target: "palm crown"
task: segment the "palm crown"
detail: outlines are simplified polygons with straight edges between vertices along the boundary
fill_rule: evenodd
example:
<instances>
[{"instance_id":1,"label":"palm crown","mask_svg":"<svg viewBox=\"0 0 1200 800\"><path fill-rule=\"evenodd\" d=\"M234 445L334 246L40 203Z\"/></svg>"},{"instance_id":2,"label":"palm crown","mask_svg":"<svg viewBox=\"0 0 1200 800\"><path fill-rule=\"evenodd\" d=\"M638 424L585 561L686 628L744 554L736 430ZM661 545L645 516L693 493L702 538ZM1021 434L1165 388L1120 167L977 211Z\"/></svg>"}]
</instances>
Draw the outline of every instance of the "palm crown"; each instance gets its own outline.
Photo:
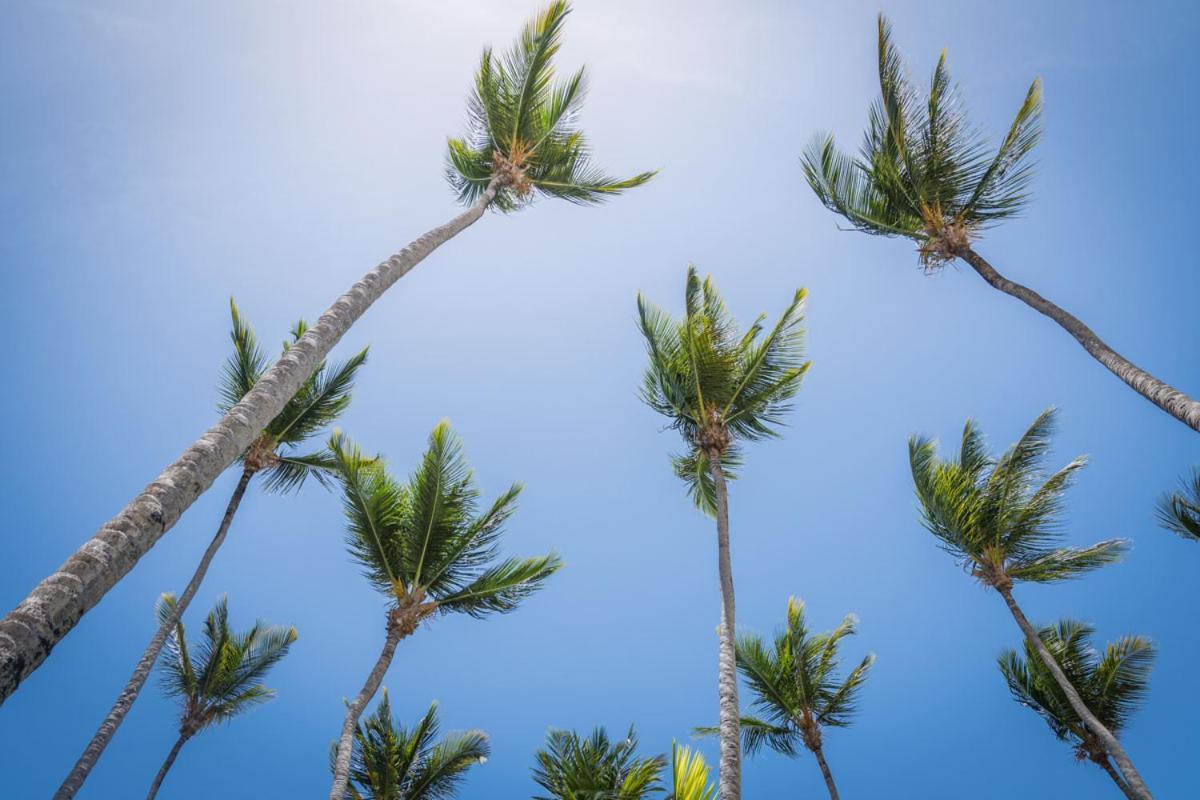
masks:
<instances>
[{"instance_id":1,"label":"palm crown","mask_svg":"<svg viewBox=\"0 0 1200 800\"><path fill-rule=\"evenodd\" d=\"M514 484L481 512L474 477L463 455L461 442L444 420L435 427L421 462L405 484L392 477L377 458L368 457L338 432L331 439L329 448L343 486L344 509L348 524L347 542L351 553L373 585L401 607L419 606L429 613L463 612L475 617L512 610L562 565L557 555L497 561L497 547L506 521L514 511L521 486Z\"/></svg>"},{"instance_id":2,"label":"palm crown","mask_svg":"<svg viewBox=\"0 0 1200 800\"><path fill-rule=\"evenodd\" d=\"M944 50L934 70L927 97L921 98L904 77L901 61L892 41L891 25L881 14L878 21L878 56L881 97L870 109L867 129L857 159L839 152L831 135L814 142L802 160L808 182L826 207L845 218L854 228L877 235L906 237L918 241L923 265L932 269L958 256L980 230L1017 214L1024 205L1033 171L1029 156L1040 136L1041 82L1035 79L998 149L992 153L979 133L966 119L959 91L949 78Z\"/></svg>"},{"instance_id":3,"label":"palm crown","mask_svg":"<svg viewBox=\"0 0 1200 800\"><path fill-rule=\"evenodd\" d=\"M1109 644L1101 656L1090 644L1095 627L1073 620L1063 620L1054 625L1041 628L1038 635L1077 691L1088 709L1115 735L1127 726L1130 717L1145 698L1156 649L1149 640L1140 636L1124 636ZM1043 717L1059 739L1074 742L1077 758L1107 761L1105 747L1084 725L1039 657L1026 641L1023 656L1014 650L1007 650L998 659L999 667L1015 699Z\"/></svg>"},{"instance_id":4,"label":"palm crown","mask_svg":"<svg viewBox=\"0 0 1200 800\"><path fill-rule=\"evenodd\" d=\"M1120 559L1125 546L1124 540L1109 539L1087 547L1061 547L1060 519L1063 497L1075 473L1086 464L1081 456L1045 479L1041 467L1049 448L1057 412L1052 408L1040 414L1020 439L998 458L988 456L982 434L972 420L965 425L958 460L942 461L936 458L936 442L922 437L911 437L909 444L910 463L925 526L976 578L996 588L1011 587L1012 581L1051 582L1068 579Z\"/></svg>"},{"instance_id":5,"label":"palm crown","mask_svg":"<svg viewBox=\"0 0 1200 800\"><path fill-rule=\"evenodd\" d=\"M440 726L435 702L412 729L394 723L386 688L374 713L358 726L354 742L346 800L445 800L455 795L467 771L474 766L485 761L490 751L487 735L479 731L452 734L438 740Z\"/></svg>"},{"instance_id":6,"label":"palm crown","mask_svg":"<svg viewBox=\"0 0 1200 800\"><path fill-rule=\"evenodd\" d=\"M1163 527L1183 537L1200 541L1200 468L1192 472L1189 478L1182 480L1179 489L1163 496L1158 503L1157 516Z\"/></svg>"},{"instance_id":7,"label":"palm crown","mask_svg":"<svg viewBox=\"0 0 1200 800\"><path fill-rule=\"evenodd\" d=\"M534 800L640 800L659 790L660 775L666 763L661 756L637 757L638 740L632 727L624 739L612 742L603 728L596 728L589 737L582 738L573 731L554 730L548 734L546 746L537 753L537 766L534 771L534 780L547 794Z\"/></svg>"},{"instance_id":8,"label":"palm crown","mask_svg":"<svg viewBox=\"0 0 1200 800\"><path fill-rule=\"evenodd\" d=\"M205 620L202 639L193 645L187 643L183 623L178 621L166 646L166 656L159 662L164 688L168 695L180 699L184 706L181 722L181 732L190 736L209 726L224 722L274 697L274 692L261 683L270 669L285 656L297 636L296 628L267 625L260 621L244 632L230 631L226 598L222 596ZM172 594L164 594L156 608L160 625L170 617L176 602Z\"/></svg>"},{"instance_id":9,"label":"palm crown","mask_svg":"<svg viewBox=\"0 0 1200 800\"><path fill-rule=\"evenodd\" d=\"M760 315L744 334L740 334L710 276L701 281L694 267L688 266L685 295L685 318L676 321L638 294L639 327L646 340L649 361L640 395L651 408L670 419L669 426L681 432L688 450L673 459L676 472L686 482L697 505L712 514L715 509L715 492L709 468L710 459L717 456L727 470L739 464L738 442L775 436L810 364L804 358L803 304L807 293L800 288L779 320L763 338L765 315Z\"/></svg>"},{"instance_id":10,"label":"palm crown","mask_svg":"<svg viewBox=\"0 0 1200 800\"><path fill-rule=\"evenodd\" d=\"M504 57L496 57L490 48L484 50L468 105L469 132L465 138L449 140L447 177L463 203L474 203L494 180L498 183L494 205L504 211L520 208L539 194L580 203L594 203L648 181L656 173L648 171L626 179L614 179L592 165L586 138L578 126L578 117L586 92L585 70L581 68L564 81L556 81L552 62L559 49L562 26L570 9L567 2L553 2L526 25L511 50Z\"/></svg>"},{"instance_id":11,"label":"palm crown","mask_svg":"<svg viewBox=\"0 0 1200 800\"><path fill-rule=\"evenodd\" d=\"M700 752L672 743L672 765L673 787L665 800L715 800L718 788L709 781L709 767Z\"/></svg>"},{"instance_id":12,"label":"palm crown","mask_svg":"<svg viewBox=\"0 0 1200 800\"><path fill-rule=\"evenodd\" d=\"M345 362L332 365L322 362L241 458L245 466L254 471L265 469L265 487L274 491L288 491L298 488L310 476L326 485L332 464L325 453L302 454L295 452L303 443L335 421L350 403L355 373L365 362L368 350L364 348ZM264 375L270 364L252 329L231 299L230 304L232 320L231 337L235 350L223 367L219 389L219 410L223 415L245 396ZM292 330L291 341L283 344L284 352L306 332L307 324L301 319Z\"/></svg>"}]
</instances>

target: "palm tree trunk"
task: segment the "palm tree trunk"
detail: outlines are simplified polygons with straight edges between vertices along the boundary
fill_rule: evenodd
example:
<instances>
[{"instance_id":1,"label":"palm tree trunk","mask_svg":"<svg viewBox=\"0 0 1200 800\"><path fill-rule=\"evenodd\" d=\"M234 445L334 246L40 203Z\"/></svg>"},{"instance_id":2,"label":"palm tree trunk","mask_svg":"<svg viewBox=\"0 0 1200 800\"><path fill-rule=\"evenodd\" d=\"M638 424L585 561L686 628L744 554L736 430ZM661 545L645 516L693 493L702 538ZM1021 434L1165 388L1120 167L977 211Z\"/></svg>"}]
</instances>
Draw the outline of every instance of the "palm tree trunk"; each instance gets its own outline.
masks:
<instances>
[{"instance_id":1,"label":"palm tree trunk","mask_svg":"<svg viewBox=\"0 0 1200 800\"><path fill-rule=\"evenodd\" d=\"M831 772L823 755L823 749L819 747L813 751L822 772L831 800L839 800L839 795Z\"/></svg>"},{"instance_id":2,"label":"palm tree trunk","mask_svg":"<svg viewBox=\"0 0 1200 800\"><path fill-rule=\"evenodd\" d=\"M1123 793L1130 800L1139 800L1138 795L1134 794L1130 787L1107 759L1096 762L1110 777Z\"/></svg>"},{"instance_id":3,"label":"palm tree trunk","mask_svg":"<svg viewBox=\"0 0 1200 800\"><path fill-rule=\"evenodd\" d=\"M218 530L203 555L198 566L168 619L157 629L127 683L106 717L70 773L56 793L53 800L69 800L75 796L135 702L148 677L167 638L183 615L207 573L211 561L223 543L254 471L245 469L230 499Z\"/></svg>"},{"instance_id":4,"label":"palm tree trunk","mask_svg":"<svg viewBox=\"0 0 1200 800\"><path fill-rule=\"evenodd\" d=\"M1076 339L1088 353L1133 389L1159 408L1195 430L1200 431L1200 403L1131 363L1105 343L1082 321L1034 291L999 274L983 257L969 247L959 255L991 286L1018 299L1056 322Z\"/></svg>"},{"instance_id":5,"label":"palm tree trunk","mask_svg":"<svg viewBox=\"0 0 1200 800\"><path fill-rule=\"evenodd\" d=\"M1034 648L1086 728L1098 738L1117 764L1126 781L1133 796L1139 800L1152 800L1152 795L1118 740L1095 716L1082 700L1074 687L1013 598L1011 589L1001 586L996 588L1003 597L1012 615L1028 641Z\"/></svg>"},{"instance_id":6,"label":"palm tree trunk","mask_svg":"<svg viewBox=\"0 0 1200 800\"><path fill-rule=\"evenodd\" d=\"M495 178L475 204L445 224L430 230L369 272L334 303L237 404L61 566L0 622L0 704L46 659L53 647L137 562L231 463L242 453L280 411L356 320L391 286L437 248L478 220L495 197L501 185Z\"/></svg>"},{"instance_id":7,"label":"palm tree trunk","mask_svg":"<svg viewBox=\"0 0 1200 800\"><path fill-rule=\"evenodd\" d=\"M176 741L157 774L149 790L146 800L154 800L167 773L172 766L178 755L182 747L190 737L188 734L181 734Z\"/></svg>"},{"instance_id":8,"label":"palm tree trunk","mask_svg":"<svg viewBox=\"0 0 1200 800\"><path fill-rule=\"evenodd\" d=\"M388 633L382 652L360 692L348 707L337 749L333 782L329 800L345 800L348 782L354 737L358 721L366 706L378 690L383 678L393 658L396 647L405 634L401 627L391 623L390 618Z\"/></svg>"},{"instance_id":9,"label":"palm tree trunk","mask_svg":"<svg viewBox=\"0 0 1200 800\"><path fill-rule=\"evenodd\" d=\"M741 800L740 709L738 695L735 641L736 629L735 599L730 550L727 487L719 455L710 455L709 460L717 502L718 562L722 604L721 623L719 631L719 728L720 736L719 795L722 800Z\"/></svg>"}]
</instances>

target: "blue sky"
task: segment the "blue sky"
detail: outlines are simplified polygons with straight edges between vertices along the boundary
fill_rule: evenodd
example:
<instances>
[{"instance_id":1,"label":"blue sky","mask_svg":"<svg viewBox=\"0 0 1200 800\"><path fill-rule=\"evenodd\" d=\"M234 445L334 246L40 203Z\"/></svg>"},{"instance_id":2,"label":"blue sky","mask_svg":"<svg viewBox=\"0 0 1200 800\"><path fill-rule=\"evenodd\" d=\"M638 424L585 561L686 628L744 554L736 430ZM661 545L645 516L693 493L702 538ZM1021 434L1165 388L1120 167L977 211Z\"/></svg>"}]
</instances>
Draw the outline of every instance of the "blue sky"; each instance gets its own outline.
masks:
<instances>
[{"instance_id":1,"label":"blue sky","mask_svg":"<svg viewBox=\"0 0 1200 800\"><path fill-rule=\"evenodd\" d=\"M827 755L845 797L979 798L1117 796L1114 788L1007 697L993 658L1019 638L1001 603L963 575L917 524L904 442L915 431L953 440L972 415L999 449L1050 403L1063 409L1055 462L1092 457L1069 499L1067 535L1074 544L1123 535L1135 543L1125 562L1070 585L1018 589L1035 620L1071 615L1096 623L1103 638L1139 631L1161 647L1151 695L1124 742L1159 798L1187 797L1200 783L1185 756L1197 748L1195 589L1200 549L1154 527L1153 499L1200 457L1198 437L1123 387L1053 324L957 267L924 277L910 244L841 232L804 185L797 157L814 132L831 130L853 148L874 94L874 3L577 2L560 59L564 68L587 62L594 81L585 119L599 162L618 174L662 168L655 183L600 209L545 202L514 216L490 215L403 280L347 335L339 352L373 346L343 428L407 473L438 418L451 418L489 495L518 479L528 485L506 543L511 554L559 550L569 566L514 615L488 620L440 619L404 643L386 680L396 711L410 720L437 698L448 727L486 729L494 752L461 792L465 800L532 795L531 760L548 727L637 726L646 751L662 752L716 715L716 576L713 525L693 511L667 460L679 443L636 398L644 353L633 323L635 291L678 311L687 262L713 274L740 320L782 309L796 286L808 286L811 369L783 439L752 447L731 501L740 627L766 633L780 623L790 593L806 598L814 625L827 629L853 610L862 623L846 657L879 656L855 727L827 735ZM471 71L485 42L505 46L536 2L33 3L7 7L0 30L0 253L9 337L3 410L11 453L0 465L6 525L0 604L9 609L212 422L232 293L266 342L281 340L297 315L314 318L361 273L456 210L442 175L445 136L460 132ZM1001 270L1071 309L1129 358L1193 394L1200 390L1193 255L1198 10L1190 4L958 2L883 2L915 80L923 81L942 47L980 125L998 134L1036 75L1046 82L1045 136L1027 216L991 232L978 248ZM190 616L193 625L223 591L239 625L258 617L299 627L300 641L271 677L278 700L188 744L164 786L162 798L321 796L328 782L327 747L383 641L383 604L345 554L338 500L315 487L283 499L252 490ZM46 798L65 775L150 637L157 593L181 588L213 530L236 477L227 473L0 710L0 765L9 798ZM177 710L152 687L138 704L80 797L124 798L144 792L174 738ZM746 797L821 796L816 765L767 755L745 765Z\"/></svg>"}]
</instances>

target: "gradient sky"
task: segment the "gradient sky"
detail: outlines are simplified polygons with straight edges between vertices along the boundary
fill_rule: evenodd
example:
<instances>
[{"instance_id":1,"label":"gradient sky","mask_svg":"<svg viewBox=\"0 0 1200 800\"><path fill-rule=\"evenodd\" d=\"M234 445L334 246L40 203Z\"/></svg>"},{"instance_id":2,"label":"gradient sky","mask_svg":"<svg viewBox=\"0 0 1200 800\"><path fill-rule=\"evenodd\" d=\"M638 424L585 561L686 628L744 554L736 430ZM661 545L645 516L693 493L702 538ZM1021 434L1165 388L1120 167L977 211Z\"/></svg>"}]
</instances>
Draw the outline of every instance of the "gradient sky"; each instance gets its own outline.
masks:
<instances>
[{"instance_id":1,"label":"gradient sky","mask_svg":"<svg viewBox=\"0 0 1200 800\"><path fill-rule=\"evenodd\" d=\"M797 157L814 132L831 130L854 148L875 92L874 14L884 6L914 78L923 84L942 47L979 124L998 136L1036 75L1046 82L1045 138L1029 213L989 234L979 248L1000 270L1071 309L1129 358L1194 395L1198 391L1195 255L1197 8L1189 3L794 2L578 2L567 26L562 68L588 63L594 83L584 119L600 163L619 174L662 168L655 183L599 209L544 202L515 216L489 215L406 277L348 334L338 352L373 346L343 428L407 474L437 419L450 417L489 497L517 478L528 484L505 544L513 555L559 550L569 566L515 614L485 621L440 618L403 644L385 681L399 715L410 720L437 698L447 727L486 729L494 756L471 774L463 799L530 797L532 756L549 727L636 726L649 753L716 719L717 590L713 525L693 510L667 462L679 441L635 395L645 356L633 321L636 290L678 312L687 262L712 273L741 321L782 310L795 286L808 286L811 369L783 439L751 447L730 501L740 628L767 633L781 623L787 596L802 595L821 630L853 610L862 624L845 657L879 656L854 727L827 735L827 755L845 798L1117 797L1114 787L1009 698L993 659L1020 636L1000 601L967 578L917 524L904 442L915 431L953 441L971 415L1000 449L1051 403L1063 409L1054 465L1086 452L1092 460L1069 497L1067 534L1073 544L1124 535L1135 543L1125 562L1068 585L1018 588L1018 597L1039 622L1069 614L1097 624L1101 638L1144 632L1161 647L1150 696L1124 742L1158 798L1198 794L1195 595L1200 549L1155 527L1152 502L1200 457L1200 438L1125 388L1056 326L957 267L926 278L909 243L842 232L804 184ZM9 3L0 26L0 302L9 325L2 410L11 450L0 466L5 525L0 604L10 609L214 420L215 381L228 348L227 299L234 294L266 344L280 341L297 315L313 319L362 272L456 210L442 175L445 137L460 133L471 72L484 43L506 46L537 2L365 2ZM162 789L163 799L325 796L328 746L383 641L383 604L344 552L339 500L313 485L294 498L251 492L188 618L193 628L221 592L240 626L257 617L298 626L300 641L270 677L279 699L188 744ZM151 636L156 595L181 588L217 523L236 476L224 476L0 710L0 769L5 799L47 798L67 772ZM130 716L80 797L141 797L174 739L177 711L152 684ZM744 766L747 798L820 797L816 764L766 754Z\"/></svg>"}]
</instances>

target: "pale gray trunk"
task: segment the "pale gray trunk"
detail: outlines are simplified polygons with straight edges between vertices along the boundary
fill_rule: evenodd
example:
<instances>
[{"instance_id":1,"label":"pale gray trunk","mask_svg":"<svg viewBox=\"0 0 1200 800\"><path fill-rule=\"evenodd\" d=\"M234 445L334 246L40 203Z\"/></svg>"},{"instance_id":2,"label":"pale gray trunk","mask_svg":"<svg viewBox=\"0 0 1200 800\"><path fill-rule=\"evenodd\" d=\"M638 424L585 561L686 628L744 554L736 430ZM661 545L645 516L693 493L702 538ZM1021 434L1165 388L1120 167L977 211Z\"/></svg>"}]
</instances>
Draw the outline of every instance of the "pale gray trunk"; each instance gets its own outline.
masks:
<instances>
[{"instance_id":1,"label":"pale gray trunk","mask_svg":"<svg viewBox=\"0 0 1200 800\"><path fill-rule=\"evenodd\" d=\"M1062 670L1016 602L1010 589L998 588L1017 624L1067 698L1069 703L1084 725L1101 743L1116 762L1136 800L1152 800L1152 795L1118 740L1095 716L1082 700L1075 688Z\"/></svg>"},{"instance_id":2,"label":"pale gray trunk","mask_svg":"<svg viewBox=\"0 0 1200 800\"><path fill-rule=\"evenodd\" d=\"M126 685L69 775L54 796L54 800L68 800L76 795L139 695L169 635L183 615L207 573L211 561L224 541L253 473L247 469L243 473L230 499L217 532L204 553L196 571L180 596L173 611L156 631Z\"/></svg>"},{"instance_id":3,"label":"pale gray trunk","mask_svg":"<svg viewBox=\"0 0 1200 800\"><path fill-rule=\"evenodd\" d=\"M824 757L822 748L818 747L813 751L819 765L827 787L831 800L839 800L839 796L832 774Z\"/></svg>"},{"instance_id":4,"label":"pale gray trunk","mask_svg":"<svg viewBox=\"0 0 1200 800\"><path fill-rule=\"evenodd\" d=\"M721 800L741 800L740 709L738 695L735 639L736 631L735 597L730 552L727 485L718 455L710 455L709 462L714 483L717 505L718 563L722 601L721 622L719 630L719 728L720 736L719 795Z\"/></svg>"},{"instance_id":5,"label":"pale gray trunk","mask_svg":"<svg viewBox=\"0 0 1200 800\"><path fill-rule=\"evenodd\" d=\"M280 411L346 332L385 291L434 250L480 218L500 187L494 179L476 203L447 223L428 232L366 274L348 292L341 296L234 407L99 531L0 622L0 704L44 661L54 646L119 581L229 465L233 463Z\"/></svg>"},{"instance_id":6,"label":"pale gray trunk","mask_svg":"<svg viewBox=\"0 0 1200 800\"><path fill-rule=\"evenodd\" d=\"M388 633L383 650L360 692L349 705L337 747L333 781L329 800L345 800L348 783L353 744L358 721L366 706L378 690L384 676L392 660L398 643L404 636L402 629L389 621Z\"/></svg>"},{"instance_id":7,"label":"pale gray trunk","mask_svg":"<svg viewBox=\"0 0 1200 800\"><path fill-rule=\"evenodd\" d=\"M1126 797L1130 800L1140 800L1121 776L1107 759L1101 762L1096 762L1110 777Z\"/></svg>"},{"instance_id":8,"label":"pale gray trunk","mask_svg":"<svg viewBox=\"0 0 1200 800\"><path fill-rule=\"evenodd\" d=\"M146 800L154 800L165 777L175 761L182 747L190 737L188 734L181 734L176 741L157 774L149 790Z\"/></svg>"},{"instance_id":9,"label":"pale gray trunk","mask_svg":"<svg viewBox=\"0 0 1200 800\"><path fill-rule=\"evenodd\" d=\"M1075 338L1087 352L1129 386L1159 408L1195 430L1200 431L1200 403L1133 364L1110 347L1079 319L1034 291L1001 275L982 256L969 248L959 255L991 286L1020 300L1057 323Z\"/></svg>"}]
</instances>

